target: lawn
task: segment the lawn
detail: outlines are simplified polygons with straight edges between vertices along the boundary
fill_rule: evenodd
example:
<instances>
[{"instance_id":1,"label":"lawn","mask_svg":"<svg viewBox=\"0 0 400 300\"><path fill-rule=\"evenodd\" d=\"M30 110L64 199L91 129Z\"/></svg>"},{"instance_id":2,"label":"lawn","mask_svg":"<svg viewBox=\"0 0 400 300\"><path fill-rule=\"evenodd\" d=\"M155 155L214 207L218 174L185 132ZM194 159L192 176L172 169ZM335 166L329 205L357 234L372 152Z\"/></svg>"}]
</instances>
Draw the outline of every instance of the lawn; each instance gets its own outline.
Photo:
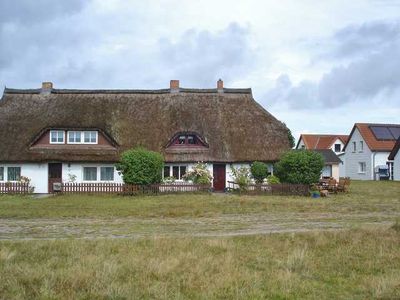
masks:
<instances>
[{"instance_id":1,"label":"lawn","mask_svg":"<svg viewBox=\"0 0 400 300\"><path fill-rule=\"evenodd\" d=\"M175 195L133 198L129 197L65 196L40 199L26 197L0 196L0 299L205 299L306 299L334 299L400 298L400 225L393 226L400 217L400 182L352 182L351 193L332 196L326 200L297 197L259 197L212 195Z\"/></svg>"}]
</instances>

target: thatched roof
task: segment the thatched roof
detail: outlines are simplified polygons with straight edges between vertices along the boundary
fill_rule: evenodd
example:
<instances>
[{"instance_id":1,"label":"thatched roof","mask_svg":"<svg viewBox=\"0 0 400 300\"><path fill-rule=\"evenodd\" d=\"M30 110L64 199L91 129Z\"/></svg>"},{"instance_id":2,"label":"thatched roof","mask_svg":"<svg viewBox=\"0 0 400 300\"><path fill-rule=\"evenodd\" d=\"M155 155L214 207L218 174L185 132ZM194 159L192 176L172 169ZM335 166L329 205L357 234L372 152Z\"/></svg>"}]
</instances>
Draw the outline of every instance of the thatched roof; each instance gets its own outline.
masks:
<instances>
[{"instance_id":1,"label":"thatched roof","mask_svg":"<svg viewBox=\"0 0 400 300\"><path fill-rule=\"evenodd\" d=\"M168 162L206 161L218 162L277 161L281 154L290 148L286 127L258 104L253 98L250 89L181 89L174 91L169 89L157 90L76 90L54 89L47 90L37 89L24 90L6 88L0 104L0 162L81 161L103 161L111 162L118 161L121 152L133 147L142 146L162 153ZM41 131L51 128L97 128L115 142L115 147L77 146L69 145L48 149L34 149L30 146ZM177 132L196 132L209 146L205 149L188 149L180 151L169 151L165 147Z\"/></svg>"}]
</instances>

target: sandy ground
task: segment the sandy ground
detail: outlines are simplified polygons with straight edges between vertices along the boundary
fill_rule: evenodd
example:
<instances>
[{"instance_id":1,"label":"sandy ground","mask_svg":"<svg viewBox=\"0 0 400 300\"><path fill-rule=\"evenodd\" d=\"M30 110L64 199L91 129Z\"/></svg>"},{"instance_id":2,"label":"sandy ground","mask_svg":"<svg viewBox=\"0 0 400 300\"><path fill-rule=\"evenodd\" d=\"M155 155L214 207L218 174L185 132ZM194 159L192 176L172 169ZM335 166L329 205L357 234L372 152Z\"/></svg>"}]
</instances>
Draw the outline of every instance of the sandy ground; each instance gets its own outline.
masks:
<instances>
[{"instance_id":1,"label":"sandy ground","mask_svg":"<svg viewBox=\"0 0 400 300\"><path fill-rule=\"evenodd\" d=\"M0 219L0 240L54 239L67 238L95 239L100 238L137 238L155 236L185 237L189 236L206 237L215 237L294 232L301 232L317 230L337 230L356 227L375 226L389 226L394 223L396 219L400 218L400 212L395 211L391 212L377 212L354 214L316 213L270 213L235 215L226 215L211 217L185 218L99 218L26 219Z\"/></svg>"}]
</instances>

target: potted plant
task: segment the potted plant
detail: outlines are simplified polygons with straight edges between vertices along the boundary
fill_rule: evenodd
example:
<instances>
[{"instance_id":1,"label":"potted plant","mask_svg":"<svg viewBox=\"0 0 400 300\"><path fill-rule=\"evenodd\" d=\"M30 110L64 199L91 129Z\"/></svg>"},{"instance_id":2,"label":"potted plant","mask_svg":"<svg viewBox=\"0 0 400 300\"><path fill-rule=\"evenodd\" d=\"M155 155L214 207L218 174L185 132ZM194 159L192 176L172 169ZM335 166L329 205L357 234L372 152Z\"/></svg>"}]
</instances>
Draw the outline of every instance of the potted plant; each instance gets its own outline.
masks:
<instances>
[{"instance_id":1,"label":"potted plant","mask_svg":"<svg viewBox=\"0 0 400 300\"><path fill-rule=\"evenodd\" d=\"M313 189L315 190L312 190L310 191L312 199L313 198L320 198L321 195L319 190Z\"/></svg>"}]
</instances>

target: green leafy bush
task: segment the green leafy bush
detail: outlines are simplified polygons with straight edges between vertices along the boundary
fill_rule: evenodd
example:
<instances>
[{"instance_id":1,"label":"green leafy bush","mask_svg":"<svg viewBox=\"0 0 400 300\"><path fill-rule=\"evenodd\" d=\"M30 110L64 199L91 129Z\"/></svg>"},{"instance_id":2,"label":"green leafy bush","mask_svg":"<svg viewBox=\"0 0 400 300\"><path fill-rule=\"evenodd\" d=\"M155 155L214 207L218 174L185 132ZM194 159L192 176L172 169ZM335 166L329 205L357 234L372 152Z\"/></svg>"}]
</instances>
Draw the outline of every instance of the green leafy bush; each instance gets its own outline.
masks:
<instances>
[{"instance_id":1,"label":"green leafy bush","mask_svg":"<svg viewBox=\"0 0 400 300\"><path fill-rule=\"evenodd\" d=\"M252 177L253 177L257 184L258 183L262 183L267 176L268 174L268 167L266 163L256 161L251 165L250 169Z\"/></svg>"},{"instance_id":2,"label":"green leafy bush","mask_svg":"<svg viewBox=\"0 0 400 300\"><path fill-rule=\"evenodd\" d=\"M197 163L194 167L183 176L183 179L187 181L191 181L196 184L201 184L206 185L211 184L212 178L212 176L205 163Z\"/></svg>"},{"instance_id":3,"label":"green leafy bush","mask_svg":"<svg viewBox=\"0 0 400 300\"><path fill-rule=\"evenodd\" d=\"M251 180L250 175L250 169L244 166L236 168L232 165L231 164L232 176L233 178L235 183L239 185L239 189L242 191L246 191Z\"/></svg>"},{"instance_id":4,"label":"green leafy bush","mask_svg":"<svg viewBox=\"0 0 400 300\"><path fill-rule=\"evenodd\" d=\"M269 175L267 178L268 185L269 184L280 184L280 181L278 177L273 175Z\"/></svg>"},{"instance_id":5,"label":"green leafy bush","mask_svg":"<svg viewBox=\"0 0 400 300\"><path fill-rule=\"evenodd\" d=\"M162 179L162 171L164 164L164 160L161 154L141 148L137 148L126 151L122 153L120 162L116 166L118 171L122 173L123 181L128 184L134 184L145 185L157 183L160 183Z\"/></svg>"},{"instance_id":6,"label":"green leafy bush","mask_svg":"<svg viewBox=\"0 0 400 300\"><path fill-rule=\"evenodd\" d=\"M306 150L292 150L283 155L281 159L275 166L275 173L279 178L283 182L287 183L300 184L310 184L318 182L324 165L324 160L321 154L312 151Z\"/></svg>"}]
</instances>

